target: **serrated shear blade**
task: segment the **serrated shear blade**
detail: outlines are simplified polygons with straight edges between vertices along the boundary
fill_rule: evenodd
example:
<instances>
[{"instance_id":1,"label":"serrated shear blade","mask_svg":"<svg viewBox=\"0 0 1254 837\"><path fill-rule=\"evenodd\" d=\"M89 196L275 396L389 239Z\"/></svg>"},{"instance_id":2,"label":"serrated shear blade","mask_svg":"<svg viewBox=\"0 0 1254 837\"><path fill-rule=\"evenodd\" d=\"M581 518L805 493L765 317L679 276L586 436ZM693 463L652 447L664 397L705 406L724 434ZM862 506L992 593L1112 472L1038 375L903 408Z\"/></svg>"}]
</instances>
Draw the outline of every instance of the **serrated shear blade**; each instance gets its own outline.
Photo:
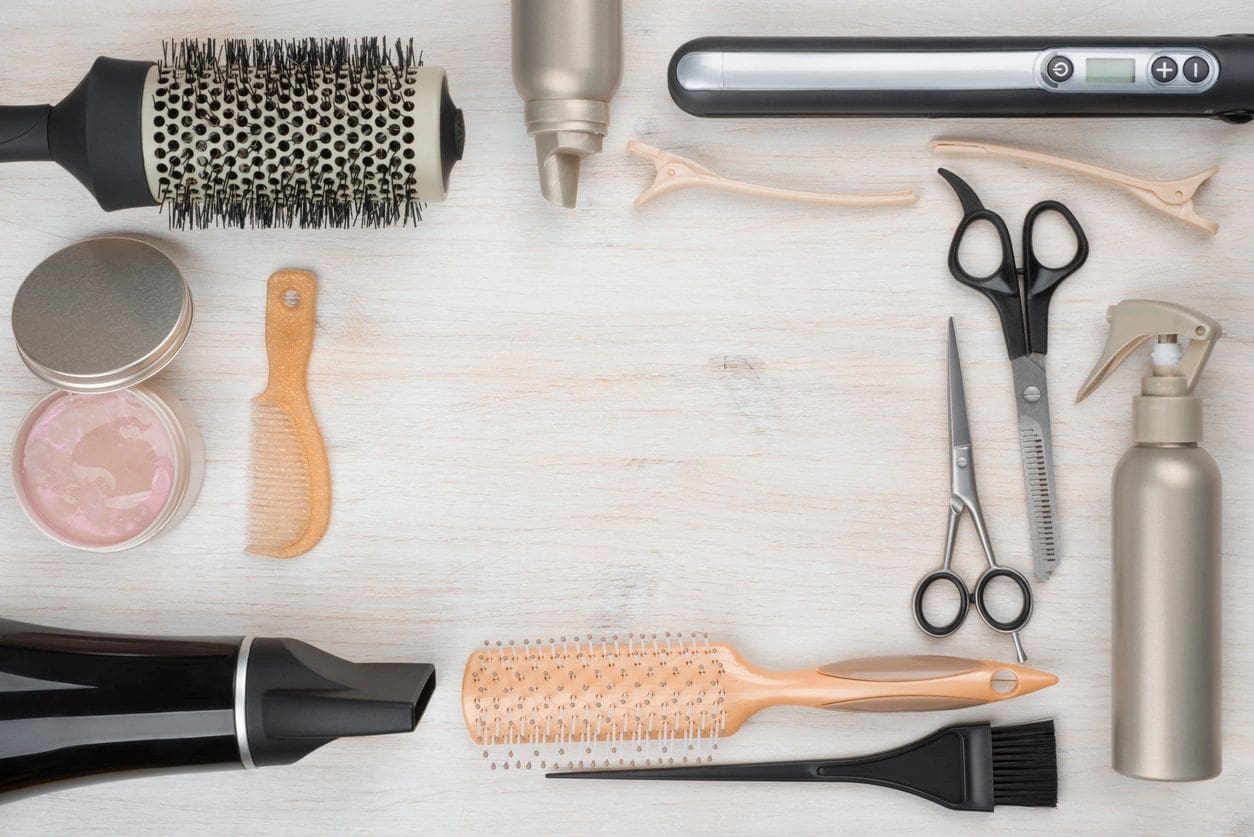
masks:
<instances>
[{"instance_id":1,"label":"serrated shear blade","mask_svg":"<svg viewBox=\"0 0 1254 837\"><path fill-rule=\"evenodd\" d=\"M1025 491L1032 544L1035 576L1040 581L1047 580L1060 562L1056 524L1056 508L1048 397L1044 367L1033 357L1023 357L1012 361L1019 421L1019 434L1025 481Z\"/></svg>"}]
</instances>

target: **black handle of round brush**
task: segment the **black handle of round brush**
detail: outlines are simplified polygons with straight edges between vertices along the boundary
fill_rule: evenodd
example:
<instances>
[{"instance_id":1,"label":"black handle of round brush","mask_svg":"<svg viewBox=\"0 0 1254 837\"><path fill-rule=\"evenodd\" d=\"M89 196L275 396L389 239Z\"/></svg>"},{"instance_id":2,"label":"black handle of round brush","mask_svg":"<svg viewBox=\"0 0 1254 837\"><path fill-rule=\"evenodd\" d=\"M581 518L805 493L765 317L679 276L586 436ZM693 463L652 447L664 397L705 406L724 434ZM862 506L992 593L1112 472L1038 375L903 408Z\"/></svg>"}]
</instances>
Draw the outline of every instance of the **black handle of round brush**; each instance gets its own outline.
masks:
<instances>
[{"instance_id":1,"label":"black handle of round brush","mask_svg":"<svg viewBox=\"0 0 1254 837\"><path fill-rule=\"evenodd\" d=\"M870 784L908 792L954 810L993 811L992 732L989 723L946 728L908 745L871 756L854 758L649 769L601 770L546 774L548 778L787 782L833 782Z\"/></svg>"},{"instance_id":2,"label":"black handle of round brush","mask_svg":"<svg viewBox=\"0 0 1254 837\"><path fill-rule=\"evenodd\" d=\"M45 161L51 159L48 134L49 118L53 109L50 105L0 106L0 162Z\"/></svg>"},{"instance_id":3,"label":"black handle of round brush","mask_svg":"<svg viewBox=\"0 0 1254 837\"><path fill-rule=\"evenodd\" d=\"M0 162L54 160L80 181L106 210L158 204L150 188L143 153L142 111L146 85L153 63L100 57L79 85L56 105L0 107Z\"/></svg>"}]
</instances>

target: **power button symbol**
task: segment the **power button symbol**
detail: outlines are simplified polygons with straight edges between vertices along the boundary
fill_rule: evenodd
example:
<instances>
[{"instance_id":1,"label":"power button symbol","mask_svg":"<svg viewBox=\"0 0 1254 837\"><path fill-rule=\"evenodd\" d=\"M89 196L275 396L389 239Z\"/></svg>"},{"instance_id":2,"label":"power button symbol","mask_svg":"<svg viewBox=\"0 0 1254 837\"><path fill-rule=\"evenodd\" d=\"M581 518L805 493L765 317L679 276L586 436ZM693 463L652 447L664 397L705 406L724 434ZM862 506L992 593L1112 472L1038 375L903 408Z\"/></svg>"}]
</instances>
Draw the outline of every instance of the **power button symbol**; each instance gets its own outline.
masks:
<instances>
[{"instance_id":1,"label":"power button symbol","mask_svg":"<svg viewBox=\"0 0 1254 837\"><path fill-rule=\"evenodd\" d=\"M1065 82L1071 78L1074 72L1074 67L1072 62L1068 58L1059 55L1051 57L1045 65L1047 75L1050 80L1056 83L1061 83Z\"/></svg>"}]
</instances>

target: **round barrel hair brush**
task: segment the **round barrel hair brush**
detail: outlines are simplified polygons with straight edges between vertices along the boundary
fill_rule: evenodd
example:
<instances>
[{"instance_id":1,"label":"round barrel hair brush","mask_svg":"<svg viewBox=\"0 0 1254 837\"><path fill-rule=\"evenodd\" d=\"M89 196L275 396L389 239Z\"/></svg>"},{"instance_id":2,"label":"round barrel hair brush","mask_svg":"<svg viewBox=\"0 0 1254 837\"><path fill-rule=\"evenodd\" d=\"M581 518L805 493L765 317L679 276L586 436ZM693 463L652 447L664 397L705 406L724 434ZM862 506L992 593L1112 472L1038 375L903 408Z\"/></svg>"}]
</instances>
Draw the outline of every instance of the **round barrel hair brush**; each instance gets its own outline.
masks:
<instances>
[{"instance_id":1,"label":"round barrel hair brush","mask_svg":"<svg viewBox=\"0 0 1254 837\"><path fill-rule=\"evenodd\" d=\"M464 144L464 118L450 98L445 70L424 65L410 41L311 39L166 42L159 63L99 57L83 80L60 104L0 107L0 161L55 161L81 181L105 210L158 205L168 213L171 227L382 227L419 221L424 204L445 199L452 167L461 157Z\"/></svg>"}]
</instances>

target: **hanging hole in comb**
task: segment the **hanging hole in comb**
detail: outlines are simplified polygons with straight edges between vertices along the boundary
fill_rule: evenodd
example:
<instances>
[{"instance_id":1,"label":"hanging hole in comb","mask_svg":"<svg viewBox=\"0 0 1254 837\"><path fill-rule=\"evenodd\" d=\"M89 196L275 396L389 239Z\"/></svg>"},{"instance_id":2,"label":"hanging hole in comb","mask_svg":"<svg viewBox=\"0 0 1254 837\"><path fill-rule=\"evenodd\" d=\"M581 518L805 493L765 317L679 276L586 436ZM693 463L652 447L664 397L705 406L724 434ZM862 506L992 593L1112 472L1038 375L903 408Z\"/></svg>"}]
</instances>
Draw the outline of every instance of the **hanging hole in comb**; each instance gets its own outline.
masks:
<instances>
[{"instance_id":1,"label":"hanging hole in comb","mask_svg":"<svg viewBox=\"0 0 1254 837\"><path fill-rule=\"evenodd\" d=\"M1006 669L1002 669L993 673L990 679L990 686L998 695L1007 695L1015 691L1018 685L1018 677L1014 672Z\"/></svg>"},{"instance_id":2,"label":"hanging hole in comb","mask_svg":"<svg viewBox=\"0 0 1254 837\"><path fill-rule=\"evenodd\" d=\"M294 309L298 307L301 301L301 296L299 291L293 288L290 288L284 291L282 299L285 306L290 309Z\"/></svg>"}]
</instances>

